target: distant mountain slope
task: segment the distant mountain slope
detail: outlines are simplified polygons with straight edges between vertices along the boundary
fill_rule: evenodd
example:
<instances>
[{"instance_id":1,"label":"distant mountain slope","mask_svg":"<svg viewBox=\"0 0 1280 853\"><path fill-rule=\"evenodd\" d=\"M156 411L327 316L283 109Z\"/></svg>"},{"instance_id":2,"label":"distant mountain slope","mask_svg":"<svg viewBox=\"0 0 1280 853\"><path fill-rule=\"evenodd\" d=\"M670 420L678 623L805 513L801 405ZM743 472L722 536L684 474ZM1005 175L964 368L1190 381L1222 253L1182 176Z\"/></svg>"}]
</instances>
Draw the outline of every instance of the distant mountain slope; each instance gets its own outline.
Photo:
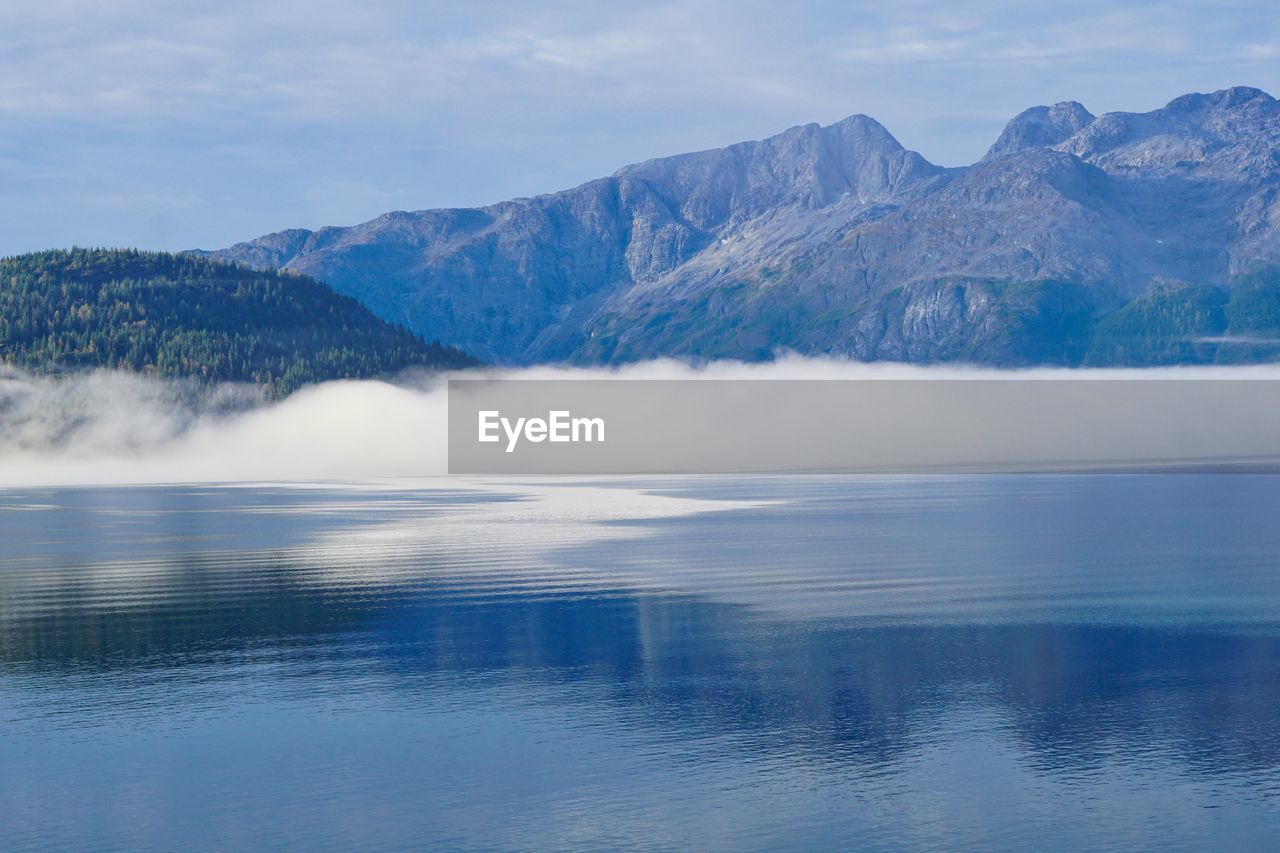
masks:
<instances>
[{"instance_id":1,"label":"distant mountain slope","mask_svg":"<svg viewBox=\"0 0 1280 853\"><path fill-rule=\"evenodd\" d=\"M944 169L905 149L876 121L859 115L827 127L805 125L761 141L646 162L564 192L474 209L395 212L355 227L282 232L210 254L263 268L280 267L306 272L357 298L381 316L501 362L613 362L662 355L761 358L778 348L870 359L975 361L1000 364L1075 363L1098 351L1089 341L1101 319L1149 291L1180 292L1187 287L1229 288L1240 276L1280 259L1280 103L1260 90L1241 87L1204 95L1186 95L1153 112L1094 115L1077 102L1031 108L1013 119L983 160L967 168ZM1191 358L1270 357L1224 340L1185 356ZM1145 355L1129 345L1104 349L1137 363L1186 350L1166 341Z\"/></svg>"},{"instance_id":2,"label":"distant mountain slope","mask_svg":"<svg viewBox=\"0 0 1280 853\"><path fill-rule=\"evenodd\" d=\"M277 397L314 381L386 375L410 367L459 367L473 362L459 350L424 342L413 333L380 320L355 301L301 275L257 271L197 257L118 250L73 249L0 259L0 361L31 370L50 371L102 367L218 381L255 382Z\"/></svg>"}]
</instances>

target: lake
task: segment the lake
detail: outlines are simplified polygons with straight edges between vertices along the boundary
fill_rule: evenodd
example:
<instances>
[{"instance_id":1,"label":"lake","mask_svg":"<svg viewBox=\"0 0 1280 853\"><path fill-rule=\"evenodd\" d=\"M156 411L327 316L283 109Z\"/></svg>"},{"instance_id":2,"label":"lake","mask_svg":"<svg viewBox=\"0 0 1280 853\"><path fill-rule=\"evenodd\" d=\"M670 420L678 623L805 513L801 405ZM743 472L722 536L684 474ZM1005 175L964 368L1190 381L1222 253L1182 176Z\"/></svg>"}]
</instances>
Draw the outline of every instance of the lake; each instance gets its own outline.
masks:
<instances>
[{"instance_id":1,"label":"lake","mask_svg":"<svg viewBox=\"0 0 1280 853\"><path fill-rule=\"evenodd\" d=\"M427 481L2 490L0 502L0 847L42 849L546 849L1274 849L1280 836L1280 474L1159 474L745 477L531 481Z\"/></svg>"}]
</instances>

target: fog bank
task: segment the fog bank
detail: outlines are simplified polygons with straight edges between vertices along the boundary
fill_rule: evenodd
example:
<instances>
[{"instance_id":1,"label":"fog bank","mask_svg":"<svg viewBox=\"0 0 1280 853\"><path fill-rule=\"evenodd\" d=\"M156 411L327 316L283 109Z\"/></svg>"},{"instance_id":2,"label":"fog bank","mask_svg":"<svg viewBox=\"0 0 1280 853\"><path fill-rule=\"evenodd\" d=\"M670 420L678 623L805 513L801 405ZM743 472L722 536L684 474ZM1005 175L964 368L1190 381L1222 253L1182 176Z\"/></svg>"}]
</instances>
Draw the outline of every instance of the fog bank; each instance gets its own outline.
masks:
<instances>
[{"instance_id":1,"label":"fog bank","mask_svg":"<svg viewBox=\"0 0 1280 853\"><path fill-rule=\"evenodd\" d=\"M304 389L282 401L262 404L254 388L238 385L208 386L107 371L55 378L8 370L0 374L0 486L302 480L340 480L443 475L447 469L447 408L445 376L405 376L396 381L336 381ZM860 363L789 356L770 363L715 362L700 367L667 360L640 363L617 369L538 368L458 372L451 376L545 379L914 379L1034 378L1050 380L1095 379L1280 379L1280 365L1110 370L1043 369L999 371L958 366L933 367Z\"/></svg>"}]
</instances>

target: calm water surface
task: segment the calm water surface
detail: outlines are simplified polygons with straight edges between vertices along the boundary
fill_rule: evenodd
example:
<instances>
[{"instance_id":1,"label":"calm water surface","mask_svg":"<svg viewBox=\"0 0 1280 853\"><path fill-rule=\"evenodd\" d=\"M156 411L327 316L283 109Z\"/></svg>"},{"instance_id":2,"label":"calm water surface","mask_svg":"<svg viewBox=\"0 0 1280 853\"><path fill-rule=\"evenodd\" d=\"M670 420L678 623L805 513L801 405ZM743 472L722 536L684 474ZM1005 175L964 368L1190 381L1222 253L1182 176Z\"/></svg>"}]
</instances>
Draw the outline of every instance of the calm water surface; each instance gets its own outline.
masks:
<instances>
[{"instance_id":1,"label":"calm water surface","mask_svg":"<svg viewBox=\"0 0 1280 853\"><path fill-rule=\"evenodd\" d=\"M565 483L458 483L29 490L0 492L0 847L273 849L516 848L1275 849L1280 845L1280 476L1191 474L910 478L727 478Z\"/></svg>"}]
</instances>

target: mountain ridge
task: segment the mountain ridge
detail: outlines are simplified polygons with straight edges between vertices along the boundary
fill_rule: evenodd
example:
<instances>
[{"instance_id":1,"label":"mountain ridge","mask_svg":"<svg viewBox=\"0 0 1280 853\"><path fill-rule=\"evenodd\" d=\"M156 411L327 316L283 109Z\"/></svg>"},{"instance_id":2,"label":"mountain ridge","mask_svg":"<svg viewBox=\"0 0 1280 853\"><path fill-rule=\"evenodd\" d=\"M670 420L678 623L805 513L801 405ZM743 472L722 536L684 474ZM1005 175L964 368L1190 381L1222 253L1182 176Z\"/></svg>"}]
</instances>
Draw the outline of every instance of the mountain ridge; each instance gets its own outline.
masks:
<instances>
[{"instance_id":1,"label":"mountain ridge","mask_svg":"<svg viewBox=\"0 0 1280 853\"><path fill-rule=\"evenodd\" d=\"M998 364L1036 363L1044 341L997 342L1018 331L1006 316L1028 307L1007 303L1009 287L1052 281L1081 291L1061 293L1047 284L1036 305L1065 298L1085 306L1095 320L1161 285L1225 287L1259 265L1280 261L1280 104L1261 89L1236 87L1212 93L1183 95L1148 113L1093 113L1072 100L1027 110L1011 119L984 158L967 167L944 168L903 147L881 123L860 114L829 125L802 124L765 139L637 163L568 190L476 208L392 212L353 227L287 230L206 254L256 267L282 267L314 275L387 319L502 363L557 361L604 363L656 356L766 358L776 348L865 359L968 360Z\"/></svg>"}]
</instances>

